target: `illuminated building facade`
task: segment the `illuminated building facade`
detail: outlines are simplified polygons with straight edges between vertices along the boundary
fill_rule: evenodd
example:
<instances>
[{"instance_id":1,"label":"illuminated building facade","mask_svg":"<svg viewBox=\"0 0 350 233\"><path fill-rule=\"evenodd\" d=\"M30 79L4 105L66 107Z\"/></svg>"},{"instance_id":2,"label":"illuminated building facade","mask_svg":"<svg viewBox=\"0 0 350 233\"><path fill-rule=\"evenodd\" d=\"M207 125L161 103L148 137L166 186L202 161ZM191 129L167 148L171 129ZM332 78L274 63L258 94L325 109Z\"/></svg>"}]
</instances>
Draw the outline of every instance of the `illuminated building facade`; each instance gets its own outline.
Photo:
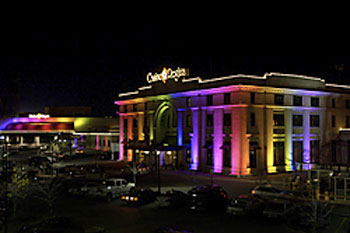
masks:
<instances>
[{"instance_id":1,"label":"illuminated building facade","mask_svg":"<svg viewBox=\"0 0 350 233\"><path fill-rule=\"evenodd\" d=\"M10 148L16 149L19 148L38 148L49 144L56 140L57 141L59 135L71 135L72 141L67 141L67 145L71 145L74 148L81 148L104 151L117 152L119 148L119 142L118 137L119 135L118 122L115 118L93 117L52 117L48 114L42 114L30 114L26 117L0 118L0 135L2 135Z\"/></svg>"},{"instance_id":2,"label":"illuminated building facade","mask_svg":"<svg viewBox=\"0 0 350 233\"><path fill-rule=\"evenodd\" d=\"M161 164L203 171L241 176L304 170L331 164L345 165L350 163L350 136L348 135L350 126L350 86L327 84L323 79L298 75L270 73L263 76L237 75L203 80L198 77L189 79L187 71L178 68L178 73L168 72L165 68L161 74L147 74L148 86L141 87L137 91L119 94L119 99L115 102L119 107L120 142L119 159L131 161L133 159L145 160L153 154L160 156Z\"/></svg>"}]
</instances>

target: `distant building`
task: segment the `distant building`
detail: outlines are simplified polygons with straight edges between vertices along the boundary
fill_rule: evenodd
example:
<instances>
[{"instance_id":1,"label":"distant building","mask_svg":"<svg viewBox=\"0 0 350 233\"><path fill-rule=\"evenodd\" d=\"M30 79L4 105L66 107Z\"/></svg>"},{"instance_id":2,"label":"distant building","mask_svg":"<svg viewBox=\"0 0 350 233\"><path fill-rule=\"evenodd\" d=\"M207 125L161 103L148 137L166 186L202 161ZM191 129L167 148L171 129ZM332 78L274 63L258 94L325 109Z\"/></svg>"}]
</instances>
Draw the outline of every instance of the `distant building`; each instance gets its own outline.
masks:
<instances>
[{"instance_id":1,"label":"distant building","mask_svg":"<svg viewBox=\"0 0 350 233\"><path fill-rule=\"evenodd\" d=\"M56 140L58 140L60 135L65 135L67 145L73 148L82 148L100 151L107 151L115 153L119 150L119 131L117 119L109 117L52 117L48 114L44 113L40 113L36 114L29 114L25 117L0 118L0 135L2 135L10 148L39 148L49 144Z\"/></svg>"},{"instance_id":2,"label":"distant building","mask_svg":"<svg viewBox=\"0 0 350 233\"><path fill-rule=\"evenodd\" d=\"M133 92L119 94L119 98L115 102L119 107L120 143L119 158L130 161L134 158L141 160L152 159L153 154L160 154L161 164L209 172L228 174L239 176L306 170L330 165L349 166L350 160L350 86L325 83L324 79L299 75L270 73L263 76L243 75L234 75L203 80L199 77L189 78L185 70L170 71L165 69L161 74L147 74L149 84Z\"/></svg>"}]
</instances>

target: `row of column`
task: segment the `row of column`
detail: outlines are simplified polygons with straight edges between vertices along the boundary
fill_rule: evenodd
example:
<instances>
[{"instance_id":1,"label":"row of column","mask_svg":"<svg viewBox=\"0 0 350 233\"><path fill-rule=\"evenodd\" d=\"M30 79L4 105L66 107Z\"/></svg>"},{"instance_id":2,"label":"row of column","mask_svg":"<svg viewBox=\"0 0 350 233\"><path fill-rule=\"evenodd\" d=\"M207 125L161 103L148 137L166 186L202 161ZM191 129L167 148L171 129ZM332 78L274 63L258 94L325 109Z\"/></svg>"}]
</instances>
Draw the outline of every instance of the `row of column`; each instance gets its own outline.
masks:
<instances>
[{"instance_id":1,"label":"row of column","mask_svg":"<svg viewBox=\"0 0 350 233\"><path fill-rule=\"evenodd\" d=\"M139 113L136 115L119 114L119 129L120 133L119 142L119 160L123 160L132 161L133 154L133 150L131 149L127 150L127 158L124 158L124 138L126 137L126 140L132 140L134 139L133 130L133 126L134 118L137 117L137 134L136 136L139 141L143 141L145 140L144 125L145 113ZM149 140L153 140L154 135L153 126L153 114L149 114L147 115L147 119L149 122ZM124 123L124 120L127 119L127 124L125 127ZM126 135L124 129L126 127Z\"/></svg>"},{"instance_id":2,"label":"row of column","mask_svg":"<svg viewBox=\"0 0 350 233\"><path fill-rule=\"evenodd\" d=\"M231 109L231 169L230 174L239 176L243 175L247 175L251 173L249 166L249 137L252 136L247 134L247 116L248 108L243 106L237 107ZM258 126L259 130L257 136L264 139L259 141L264 143L260 145L261 149L260 156L266 156L266 160L262 158L256 158L266 162L260 163L259 169L267 169L268 174L277 172L277 167L274 160L274 144L273 119L274 109L264 109L265 116L258 116L265 118L261 125ZM193 132L191 135L191 170L198 170L200 164L205 164L203 158L207 157L203 148L206 142L206 111L199 109L192 109L192 120ZM215 109L213 116L213 173L221 173L223 168L223 151L222 147L224 142L224 134L223 123L224 109ZM285 109L284 114L285 120L284 133L275 140L284 140L284 171L290 171L294 170L293 163L293 111L290 109ZM310 129L310 110L303 110L303 134L299 136L303 142L303 153L304 169L310 169L310 142L311 138ZM183 126L184 112L178 111L178 144L183 145ZM319 112L320 122L319 131L318 139L321 145L323 140L322 134L324 129L325 119L323 113Z\"/></svg>"},{"instance_id":3,"label":"row of column","mask_svg":"<svg viewBox=\"0 0 350 233\"><path fill-rule=\"evenodd\" d=\"M246 175L250 173L250 169L248 168L249 162L249 146L247 135L247 108L244 107L231 108L231 169L230 174L235 175ZM193 132L191 135L191 161L192 161L190 169L194 170L198 170L200 164L205 162L203 158L205 157L203 148L205 144L206 136L206 111L199 109L192 109L192 120ZM213 135L212 133L213 140L213 173L221 173L223 168L223 151L222 147L224 143L224 137L225 137L223 125L224 109L215 109L213 116ZM178 112L178 144L182 146L183 138L183 121L184 113L181 111Z\"/></svg>"}]
</instances>

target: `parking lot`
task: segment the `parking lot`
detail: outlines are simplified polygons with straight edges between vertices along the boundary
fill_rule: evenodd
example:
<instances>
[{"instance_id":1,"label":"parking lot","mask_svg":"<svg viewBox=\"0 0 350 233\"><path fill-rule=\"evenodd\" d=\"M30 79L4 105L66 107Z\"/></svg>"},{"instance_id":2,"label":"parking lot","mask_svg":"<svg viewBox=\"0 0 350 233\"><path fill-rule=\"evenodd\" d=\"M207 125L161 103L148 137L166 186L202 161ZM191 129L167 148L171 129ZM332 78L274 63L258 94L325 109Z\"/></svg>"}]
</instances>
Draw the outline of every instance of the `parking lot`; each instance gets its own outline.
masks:
<instances>
[{"instance_id":1,"label":"parking lot","mask_svg":"<svg viewBox=\"0 0 350 233\"><path fill-rule=\"evenodd\" d=\"M109 232L155 232L162 227L170 227L174 229L183 229L192 232L286 232L303 232L311 229L304 229L292 224L289 218L282 218L278 220L260 214L239 216L217 211L195 211L187 206L182 206L175 208L161 208L162 204L159 200L139 206L128 206L119 197L109 202L102 198L97 199L90 196L73 196L66 192L57 199L54 205L53 212L55 216L62 216L70 218L74 222L80 225L96 225L104 227ZM251 189L264 180L278 186L283 183L282 180L293 174L287 174L276 176L271 176L255 179L254 177L240 178L183 171L161 170L160 175L160 187L162 193L173 190L178 190L186 194L193 186L216 184L224 189L229 199L233 199L238 196L250 194ZM20 227L37 222L49 216L49 209L46 203L39 199L35 193L31 193L21 204L16 215L12 214L9 223L10 232L17 232ZM320 229L316 232L347 232L346 208L341 208L343 212L332 217L331 222L326 228ZM158 192L158 175L155 171L149 174L138 176L137 181L137 187L147 187ZM100 162L92 157L80 160L76 160L76 166L85 164L90 161L95 164ZM67 177L71 183L82 179L75 177ZM102 161L99 165L106 164L112 167L113 161ZM132 181L133 176L126 176L127 181ZM72 160L67 160L67 165Z\"/></svg>"}]
</instances>

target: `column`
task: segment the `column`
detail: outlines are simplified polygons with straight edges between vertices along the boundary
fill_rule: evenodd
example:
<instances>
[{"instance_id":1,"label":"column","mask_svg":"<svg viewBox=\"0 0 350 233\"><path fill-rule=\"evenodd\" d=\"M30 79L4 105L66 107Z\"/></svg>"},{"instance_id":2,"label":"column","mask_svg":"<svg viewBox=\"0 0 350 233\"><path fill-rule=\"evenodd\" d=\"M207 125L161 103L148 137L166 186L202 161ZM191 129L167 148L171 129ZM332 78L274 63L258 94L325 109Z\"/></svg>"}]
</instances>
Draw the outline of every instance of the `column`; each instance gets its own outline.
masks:
<instances>
[{"instance_id":1,"label":"column","mask_svg":"<svg viewBox=\"0 0 350 233\"><path fill-rule=\"evenodd\" d=\"M160 156L159 154L160 158L159 156L160 162L159 160L160 166L164 166L164 157L165 151L160 151Z\"/></svg>"},{"instance_id":2,"label":"column","mask_svg":"<svg viewBox=\"0 0 350 233\"><path fill-rule=\"evenodd\" d=\"M307 170L311 168L310 165L311 160L310 155L310 111L308 110L304 110L303 113L303 132L304 136L303 145L303 159L304 165L303 169Z\"/></svg>"},{"instance_id":3,"label":"column","mask_svg":"<svg viewBox=\"0 0 350 233\"><path fill-rule=\"evenodd\" d=\"M192 118L193 132L191 142L191 159L192 161L190 170L198 170L199 163L200 149L200 110L192 110Z\"/></svg>"},{"instance_id":4,"label":"column","mask_svg":"<svg viewBox=\"0 0 350 233\"><path fill-rule=\"evenodd\" d=\"M149 134L150 141L153 141L154 137L154 118L153 120L154 115L153 113L149 115L149 131L150 129Z\"/></svg>"},{"instance_id":5,"label":"column","mask_svg":"<svg viewBox=\"0 0 350 233\"><path fill-rule=\"evenodd\" d=\"M274 161L273 144L273 109L267 109L265 110L266 112L266 124L265 122L266 128L266 154L267 168L267 172L270 173L274 173L278 171L274 165Z\"/></svg>"},{"instance_id":6,"label":"column","mask_svg":"<svg viewBox=\"0 0 350 233\"><path fill-rule=\"evenodd\" d=\"M96 135L96 148L94 149L99 150L100 148L100 139L99 135Z\"/></svg>"},{"instance_id":7,"label":"column","mask_svg":"<svg viewBox=\"0 0 350 233\"><path fill-rule=\"evenodd\" d=\"M183 144L183 112L181 111L176 112L178 113L178 123L177 138L177 142L178 146L182 146Z\"/></svg>"},{"instance_id":8,"label":"column","mask_svg":"<svg viewBox=\"0 0 350 233\"><path fill-rule=\"evenodd\" d=\"M134 140L133 139L133 117L134 116L131 115L127 116L127 137L128 141ZM132 149L128 149L127 152L127 161L132 161L133 151Z\"/></svg>"},{"instance_id":9,"label":"column","mask_svg":"<svg viewBox=\"0 0 350 233\"><path fill-rule=\"evenodd\" d=\"M292 111L288 109L285 112L285 145L284 143L285 149L285 171L293 171L293 161L292 152L293 154L292 147Z\"/></svg>"},{"instance_id":10,"label":"column","mask_svg":"<svg viewBox=\"0 0 350 233\"><path fill-rule=\"evenodd\" d=\"M108 151L109 149L108 143L109 139L109 137L107 136L105 136L105 144L104 151Z\"/></svg>"},{"instance_id":11,"label":"column","mask_svg":"<svg viewBox=\"0 0 350 233\"><path fill-rule=\"evenodd\" d=\"M242 176L250 174L250 169L248 168L249 164L249 144L247 136L247 108L243 107L238 107L236 108L232 108L231 113L231 170L230 174L235 175Z\"/></svg>"},{"instance_id":12,"label":"column","mask_svg":"<svg viewBox=\"0 0 350 233\"><path fill-rule=\"evenodd\" d=\"M220 173L222 172L223 162L223 152L220 148L223 144L223 109L215 109L213 119L214 117L214 124L213 145L213 165L214 163L213 172L216 173Z\"/></svg>"},{"instance_id":13,"label":"column","mask_svg":"<svg viewBox=\"0 0 350 233\"><path fill-rule=\"evenodd\" d=\"M138 140L143 141L145 138L143 131L144 129L144 113L138 113L138 126L137 124L138 132Z\"/></svg>"},{"instance_id":14,"label":"column","mask_svg":"<svg viewBox=\"0 0 350 233\"><path fill-rule=\"evenodd\" d=\"M35 145L38 145L36 146L40 145L40 136L36 136L35 135L34 140ZM9 138L8 139L9 141Z\"/></svg>"},{"instance_id":15,"label":"column","mask_svg":"<svg viewBox=\"0 0 350 233\"><path fill-rule=\"evenodd\" d=\"M120 114L119 117L119 160L123 160L124 158L124 143L123 145L124 138L124 116Z\"/></svg>"},{"instance_id":16,"label":"column","mask_svg":"<svg viewBox=\"0 0 350 233\"><path fill-rule=\"evenodd\" d=\"M207 162L207 149L205 148L204 147L206 143L206 114L207 114L206 110L202 110L201 115L202 115L201 120L201 143L200 148L201 152L200 155L201 155L199 159L200 169L204 168L206 166Z\"/></svg>"}]
</instances>

